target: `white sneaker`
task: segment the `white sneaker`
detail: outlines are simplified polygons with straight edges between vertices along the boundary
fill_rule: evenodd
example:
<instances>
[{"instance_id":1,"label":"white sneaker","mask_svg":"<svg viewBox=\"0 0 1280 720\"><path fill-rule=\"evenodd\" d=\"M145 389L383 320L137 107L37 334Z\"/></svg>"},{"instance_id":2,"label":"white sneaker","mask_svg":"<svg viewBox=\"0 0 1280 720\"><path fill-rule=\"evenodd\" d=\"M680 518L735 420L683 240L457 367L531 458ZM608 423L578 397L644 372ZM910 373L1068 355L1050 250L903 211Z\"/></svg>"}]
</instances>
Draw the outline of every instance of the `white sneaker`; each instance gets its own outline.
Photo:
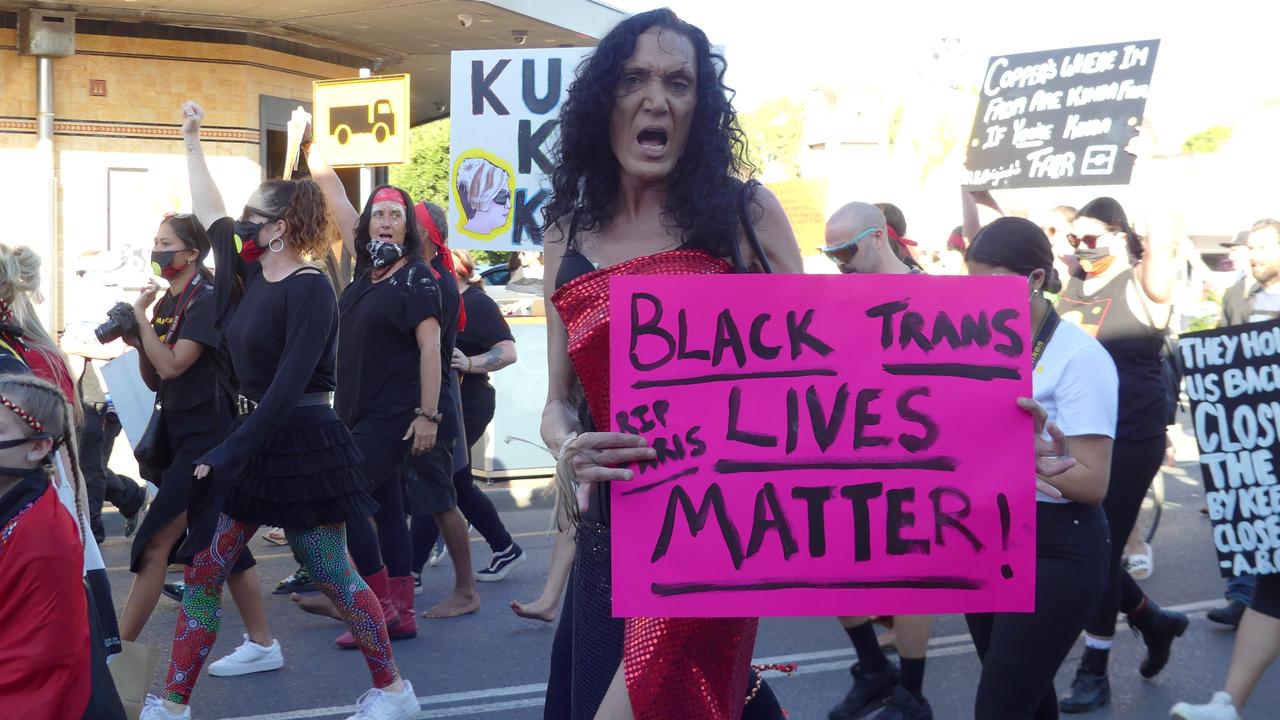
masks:
<instances>
[{"instance_id":1,"label":"white sneaker","mask_svg":"<svg viewBox=\"0 0 1280 720\"><path fill-rule=\"evenodd\" d=\"M138 720L191 720L190 708L186 707L181 715L175 715L168 711L163 700L152 695L147 695Z\"/></svg>"},{"instance_id":2,"label":"white sneaker","mask_svg":"<svg viewBox=\"0 0 1280 720\"><path fill-rule=\"evenodd\" d=\"M211 676L226 677L237 676L280 669L285 664L279 640L273 639L271 646L266 647L253 643L245 633L244 641L235 651L211 664L208 671Z\"/></svg>"},{"instance_id":3,"label":"white sneaker","mask_svg":"<svg viewBox=\"0 0 1280 720\"><path fill-rule=\"evenodd\" d=\"M1201 705L1193 705L1183 702L1178 703L1170 710L1170 716L1176 720L1240 720L1240 716L1233 704L1231 696L1227 692L1217 691L1209 703Z\"/></svg>"},{"instance_id":4,"label":"white sneaker","mask_svg":"<svg viewBox=\"0 0 1280 720\"><path fill-rule=\"evenodd\" d=\"M404 679L404 689L397 693L375 688L364 693L357 701L357 712L346 720L409 720L418 714L420 707L410 682Z\"/></svg>"},{"instance_id":5,"label":"white sneaker","mask_svg":"<svg viewBox=\"0 0 1280 720\"><path fill-rule=\"evenodd\" d=\"M443 537L438 538L429 555L428 560L429 567L438 567L449 555L448 549L444 542Z\"/></svg>"}]
</instances>

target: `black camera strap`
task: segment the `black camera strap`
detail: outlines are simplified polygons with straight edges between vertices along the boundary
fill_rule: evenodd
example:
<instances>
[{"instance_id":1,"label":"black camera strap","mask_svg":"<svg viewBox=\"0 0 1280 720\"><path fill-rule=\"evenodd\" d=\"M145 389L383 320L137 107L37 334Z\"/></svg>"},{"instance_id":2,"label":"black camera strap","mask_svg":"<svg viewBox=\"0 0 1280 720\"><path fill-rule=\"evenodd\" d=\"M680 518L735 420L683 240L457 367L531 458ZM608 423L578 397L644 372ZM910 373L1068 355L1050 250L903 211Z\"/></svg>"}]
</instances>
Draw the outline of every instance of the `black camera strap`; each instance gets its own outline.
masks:
<instances>
[{"instance_id":1,"label":"black camera strap","mask_svg":"<svg viewBox=\"0 0 1280 720\"><path fill-rule=\"evenodd\" d=\"M1044 301L1048 306L1046 314L1036 332L1032 348L1032 369L1034 370L1060 322L1060 318L1054 307L1046 300Z\"/></svg>"}]
</instances>

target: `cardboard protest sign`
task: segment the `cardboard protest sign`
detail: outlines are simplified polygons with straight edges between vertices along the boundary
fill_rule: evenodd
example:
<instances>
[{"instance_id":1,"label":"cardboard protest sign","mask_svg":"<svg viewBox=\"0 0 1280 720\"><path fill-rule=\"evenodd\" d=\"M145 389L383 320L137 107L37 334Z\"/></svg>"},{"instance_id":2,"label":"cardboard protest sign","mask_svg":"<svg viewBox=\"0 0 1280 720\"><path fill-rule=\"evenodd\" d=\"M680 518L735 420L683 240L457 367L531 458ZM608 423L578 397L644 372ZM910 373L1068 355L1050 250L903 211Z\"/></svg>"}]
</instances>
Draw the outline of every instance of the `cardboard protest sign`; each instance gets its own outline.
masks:
<instances>
[{"instance_id":1,"label":"cardboard protest sign","mask_svg":"<svg viewBox=\"0 0 1280 720\"><path fill-rule=\"evenodd\" d=\"M1280 486L1277 482L1275 455L1280 434L1280 320L1181 335L1180 342L1181 358L1185 366L1184 384L1190 400L1214 542L1222 576L1268 575L1280 572Z\"/></svg>"},{"instance_id":2,"label":"cardboard protest sign","mask_svg":"<svg viewBox=\"0 0 1280 720\"><path fill-rule=\"evenodd\" d=\"M1033 610L1035 563L1033 422L1016 405L1016 397L1031 396L1029 310L1025 280L1019 278L761 275L757 276L619 277L611 281L611 429L643 435L658 452L658 461L638 466L634 480L612 486L613 609L616 616L793 616Z\"/></svg>"},{"instance_id":3,"label":"cardboard protest sign","mask_svg":"<svg viewBox=\"0 0 1280 720\"><path fill-rule=\"evenodd\" d=\"M1150 40L992 57L979 90L980 98L966 157L965 185L971 189L1018 188L1129 183L1134 160L1123 151L1143 117L1160 40Z\"/></svg>"},{"instance_id":4,"label":"cardboard protest sign","mask_svg":"<svg viewBox=\"0 0 1280 720\"><path fill-rule=\"evenodd\" d=\"M552 49L474 51L452 52L451 76L450 199L449 207L450 241L453 247L495 251L542 250L542 208L550 197L548 175L553 167L550 155L558 140L559 111L579 65L592 48L558 48Z\"/></svg>"}]
</instances>

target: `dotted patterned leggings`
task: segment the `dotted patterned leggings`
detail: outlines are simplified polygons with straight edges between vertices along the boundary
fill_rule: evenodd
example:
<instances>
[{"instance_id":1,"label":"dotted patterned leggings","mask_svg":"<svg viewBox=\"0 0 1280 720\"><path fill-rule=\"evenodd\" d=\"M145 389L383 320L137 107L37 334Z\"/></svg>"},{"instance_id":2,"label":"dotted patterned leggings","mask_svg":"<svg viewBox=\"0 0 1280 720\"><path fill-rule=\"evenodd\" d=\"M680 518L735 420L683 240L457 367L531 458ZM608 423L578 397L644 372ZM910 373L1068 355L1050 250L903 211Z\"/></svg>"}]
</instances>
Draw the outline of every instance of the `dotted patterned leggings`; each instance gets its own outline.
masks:
<instances>
[{"instance_id":1,"label":"dotted patterned leggings","mask_svg":"<svg viewBox=\"0 0 1280 720\"><path fill-rule=\"evenodd\" d=\"M197 677L215 642L222 618L221 593L229 571L256 529L221 514L211 548L198 553L185 571L186 588L176 626L170 666L166 682L165 700L187 705ZM375 687L383 688L399 680L379 600L351 565L347 552L345 528L341 525L330 525L304 531L286 531L287 538L322 593L335 604L357 641L371 673Z\"/></svg>"}]
</instances>

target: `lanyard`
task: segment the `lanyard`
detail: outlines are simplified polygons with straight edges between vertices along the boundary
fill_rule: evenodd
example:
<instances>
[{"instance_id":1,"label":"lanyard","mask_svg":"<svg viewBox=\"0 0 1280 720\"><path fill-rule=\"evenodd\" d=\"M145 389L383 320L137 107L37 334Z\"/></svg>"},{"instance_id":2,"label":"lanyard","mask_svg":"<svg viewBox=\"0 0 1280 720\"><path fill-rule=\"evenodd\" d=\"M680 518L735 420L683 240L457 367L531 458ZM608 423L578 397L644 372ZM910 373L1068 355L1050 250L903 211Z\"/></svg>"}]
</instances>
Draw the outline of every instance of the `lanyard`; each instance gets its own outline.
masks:
<instances>
[{"instance_id":1,"label":"lanyard","mask_svg":"<svg viewBox=\"0 0 1280 720\"><path fill-rule=\"evenodd\" d=\"M170 327L164 339L165 344L171 347L176 344L176 340L172 343L169 342L175 335L180 321L187 307L202 284L202 277L197 273L188 286L179 297L175 306L176 310L173 322Z\"/></svg>"},{"instance_id":2,"label":"lanyard","mask_svg":"<svg viewBox=\"0 0 1280 720\"><path fill-rule=\"evenodd\" d=\"M1045 316L1036 332L1031 358L1033 370L1037 366L1045 348L1052 337L1060 321L1059 317L1055 309L1050 305Z\"/></svg>"}]
</instances>

